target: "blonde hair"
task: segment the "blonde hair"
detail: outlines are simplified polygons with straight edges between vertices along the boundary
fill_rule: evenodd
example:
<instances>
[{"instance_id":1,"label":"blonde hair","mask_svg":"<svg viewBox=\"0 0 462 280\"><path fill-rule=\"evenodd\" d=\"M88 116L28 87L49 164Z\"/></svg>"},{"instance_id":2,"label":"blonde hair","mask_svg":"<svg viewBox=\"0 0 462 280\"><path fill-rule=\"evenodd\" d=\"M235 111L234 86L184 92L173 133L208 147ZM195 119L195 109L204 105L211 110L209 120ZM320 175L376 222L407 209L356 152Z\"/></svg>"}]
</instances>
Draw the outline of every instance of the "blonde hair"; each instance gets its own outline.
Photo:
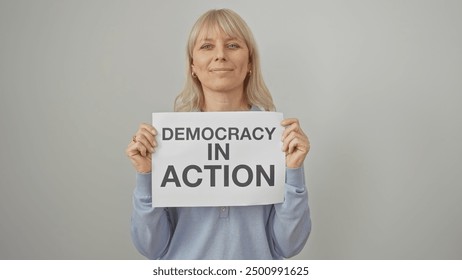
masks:
<instances>
[{"instance_id":1,"label":"blonde hair","mask_svg":"<svg viewBox=\"0 0 462 280\"><path fill-rule=\"evenodd\" d=\"M199 80L192 77L192 69L191 71L193 49L200 33L205 28L219 28L229 36L239 38L245 42L249 50L249 61L251 65L251 71L244 81L244 94L247 102L252 106L256 106L265 111L274 111L275 107L270 93L264 82L260 67L260 61L256 43L250 30L246 23L238 14L231 10L227 9L221 9L217 10L210 10L201 16L196 22L191 30L187 44L187 71L185 86L175 100L174 106L174 110L186 112L191 111L200 111L204 103L204 96L201 84Z\"/></svg>"}]
</instances>

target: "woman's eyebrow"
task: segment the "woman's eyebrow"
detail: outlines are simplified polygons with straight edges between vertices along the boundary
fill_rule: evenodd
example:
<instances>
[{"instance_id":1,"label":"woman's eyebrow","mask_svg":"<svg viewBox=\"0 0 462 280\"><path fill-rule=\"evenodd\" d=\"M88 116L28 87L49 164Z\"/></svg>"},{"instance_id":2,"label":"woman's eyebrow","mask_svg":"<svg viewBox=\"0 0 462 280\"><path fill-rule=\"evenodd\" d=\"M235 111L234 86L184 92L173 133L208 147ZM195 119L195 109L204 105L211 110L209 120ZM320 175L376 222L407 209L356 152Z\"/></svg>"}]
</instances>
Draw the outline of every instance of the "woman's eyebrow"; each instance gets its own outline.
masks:
<instances>
[{"instance_id":1,"label":"woman's eyebrow","mask_svg":"<svg viewBox=\"0 0 462 280\"><path fill-rule=\"evenodd\" d=\"M243 40L237 37L227 37L223 39L225 40L223 41L240 41L242 42ZM199 42L210 42L215 40L211 38L202 38L204 39L200 39Z\"/></svg>"},{"instance_id":2,"label":"woman's eyebrow","mask_svg":"<svg viewBox=\"0 0 462 280\"><path fill-rule=\"evenodd\" d=\"M228 37L224 40L227 41L241 41L242 43L243 40L237 37Z\"/></svg>"}]
</instances>

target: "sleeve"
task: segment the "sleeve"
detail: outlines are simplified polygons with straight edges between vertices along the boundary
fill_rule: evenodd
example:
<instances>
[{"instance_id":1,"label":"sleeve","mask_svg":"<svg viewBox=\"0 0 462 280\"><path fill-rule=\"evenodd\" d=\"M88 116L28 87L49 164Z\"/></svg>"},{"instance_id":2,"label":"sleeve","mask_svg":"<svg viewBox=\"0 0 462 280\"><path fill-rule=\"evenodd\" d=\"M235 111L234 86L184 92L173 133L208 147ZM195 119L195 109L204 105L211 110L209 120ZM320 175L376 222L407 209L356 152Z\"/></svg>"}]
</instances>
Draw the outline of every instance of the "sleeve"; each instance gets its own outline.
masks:
<instances>
[{"instance_id":1,"label":"sleeve","mask_svg":"<svg viewBox=\"0 0 462 280\"><path fill-rule=\"evenodd\" d=\"M274 249L276 254L284 258L289 258L296 255L303 249L311 231L311 224L310 211L308 203L308 196L304 178L304 169L302 167L293 169L287 168L286 170L285 199L283 203L275 204L269 222L272 240Z\"/></svg>"},{"instance_id":2,"label":"sleeve","mask_svg":"<svg viewBox=\"0 0 462 280\"><path fill-rule=\"evenodd\" d=\"M145 174L137 173L136 178L136 185L133 197L133 209L131 221L131 235L134 245L140 253L149 259L157 259L166 253L173 232L173 228L170 216L167 208L152 208L151 177L151 173Z\"/></svg>"}]
</instances>

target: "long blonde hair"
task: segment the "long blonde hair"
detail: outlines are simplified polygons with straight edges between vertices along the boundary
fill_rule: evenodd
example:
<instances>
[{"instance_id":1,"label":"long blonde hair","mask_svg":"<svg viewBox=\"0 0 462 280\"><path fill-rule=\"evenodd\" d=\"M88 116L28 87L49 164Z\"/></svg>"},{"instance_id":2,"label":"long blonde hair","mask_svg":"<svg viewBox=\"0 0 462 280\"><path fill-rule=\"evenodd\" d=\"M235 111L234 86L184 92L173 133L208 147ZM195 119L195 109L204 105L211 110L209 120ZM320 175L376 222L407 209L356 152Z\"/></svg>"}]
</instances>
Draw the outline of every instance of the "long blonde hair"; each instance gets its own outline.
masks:
<instances>
[{"instance_id":1,"label":"long blonde hair","mask_svg":"<svg viewBox=\"0 0 462 280\"><path fill-rule=\"evenodd\" d=\"M259 107L261 110L270 111L274 111L275 107L270 93L263 79L260 67L260 61L256 43L248 26L242 18L238 14L231 10L227 9L220 9L218 10L209 10L198 19L194 25L190 33L187 45L187 59L186 80L184 88L176 98L174 105L174 110L186 112L193 111L200 111L204 103L204 96L201 84L199 80L192 77L192 72L191 67L193 60L192 56L194 47L201 30L205 28L211 28L218 27L230 37L236 37L244 40L249 50L249 61L251 65L251 71L244 81L244 92L246 100L250 105Z\"/></svg>"}]
</instances>

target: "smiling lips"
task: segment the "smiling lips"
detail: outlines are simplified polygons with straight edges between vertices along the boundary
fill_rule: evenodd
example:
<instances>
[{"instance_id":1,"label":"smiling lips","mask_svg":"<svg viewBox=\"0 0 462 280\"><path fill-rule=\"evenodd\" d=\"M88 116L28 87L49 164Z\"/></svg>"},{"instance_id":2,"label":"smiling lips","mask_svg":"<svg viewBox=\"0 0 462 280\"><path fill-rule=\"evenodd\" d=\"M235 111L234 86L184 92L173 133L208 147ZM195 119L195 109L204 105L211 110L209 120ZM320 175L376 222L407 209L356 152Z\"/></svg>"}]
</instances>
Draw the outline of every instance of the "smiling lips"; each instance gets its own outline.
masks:
<instances>
[{"instance_id":1,"label":"smiling lips","mask_svg":"<svg viewBox=\"0 0 462 280\"><path fill-rule=\"evenodd\" d=\"M226 72L233 71L233 69L231 68L213 68L209 70L211 71L209 72Z\"/></svg>"}]
</instances>

